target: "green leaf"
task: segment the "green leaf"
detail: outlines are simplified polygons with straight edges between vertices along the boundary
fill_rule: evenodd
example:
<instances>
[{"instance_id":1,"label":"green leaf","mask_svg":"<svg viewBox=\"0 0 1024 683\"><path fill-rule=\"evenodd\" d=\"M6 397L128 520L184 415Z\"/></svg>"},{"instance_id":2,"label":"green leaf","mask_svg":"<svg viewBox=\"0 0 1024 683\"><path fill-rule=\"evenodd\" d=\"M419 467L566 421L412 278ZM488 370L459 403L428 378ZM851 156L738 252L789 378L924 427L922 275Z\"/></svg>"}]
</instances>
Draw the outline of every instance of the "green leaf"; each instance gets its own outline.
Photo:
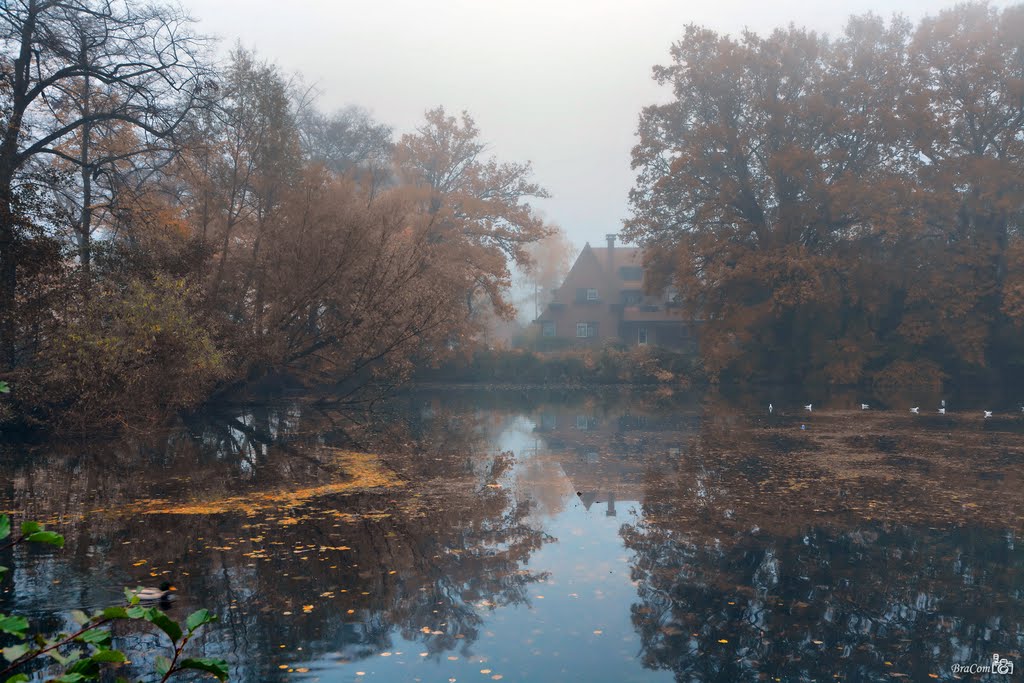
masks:
<instances>
[{"instance_id":1,"label":"green leaf","mask_svg":"<svg viewBox=\"0 0 1024 683\"><path fill-rule=\"evenodd\" d=\"M99 664L90 658L86 658L76 662L65 670L67 674L79 674L93 679L99 672Z\"/></svg>"},{"instance_id":2,"label":"green leaf","mask_svg":"<svg viewBox=\"0 0 1024 683\"><path fill-rule=\"evenodd\" d=\"M30 679L27 674L19 673L7 679L5 683L29 683Z\"/></svg>"},{"instance_id":3,"label":"green leaf","mask_svg":"<svg viewBox=\"0 0 1024 683\"><path fill-rule=\"evenodd\" d=\"M43 526L37 522L33 521L24 521L21 526L21 533L26 536L43 530Z\"/></svg>"},{"instance_id":4,"label":"green leaf","mask_svg":"<svg viewBox=\"0 0 1024 683\"><path fill-rule=\"evenodd\" d=\"M58 683L79 683L88 680L87 676L77 673L68 673L52 680Z\"/></svg>"},{"instance_id":5,"label":"green leaf","mask_svg":"<svg viewBox=\"0 0 1024 683\"><path fill-rule=\"evenodd\" d=\"M209 673L215 676L218 680L223 681L228 680L228 664L223 660L219 659L197 658L188 658L181 661L178 666L179 669L189 669L201 671Z\"/></svg>"},{"instance_id":6,"label":"green leaf","mask_svg":"<svg viewBox=\"0 0 1024 683\"><path fill-rule=\"evenodd\" d=\"M30 646L24 643L7 647L2 650L3 657L9 662L13 662L19 659L30 651Z\"/></svg>"},{"instance_id":7,"label":"green leaf","mask_svg":"<svg viewBox=\"0 0 1024 683\"><path fill-rule=\"evenodd\" d=\"M111 635L109 631L97 628L87 631L80 636L76 640L94 645L109 646L111 639Z\"/></svg>"},{"instance_id":8,"label":"green leaf","mask_svg":"<svg viewBox=\"0 0 1024 683\"><path fill-rule=\"evenodd\" d=\"M124 663L128 661L126 656L122 652L115 650L103 650L93 654L91 658L94 662L101 663Z\"/></svg>"},{"instance_id":9,"label":"green leaf","mask_svg":"<svg viewBox=\"0 0 1024 683\"><path fill-rule=\"evenodd\" d=\"M10 535L11 527L10 517L3 513L0 517L0 540L7 538Z\"/></svg>"},{"instance_id":10,"label":"green leaf","mask_svg":"<svg viewBox=\"0 0 1024 683\"><path fill-rule=\"evenodd\" d=\"M217 621L217 616L212 614L206 609L201 609L194 612L187 618L186 623L187 628L190 633L205 624Z\"/></svg>"},{"instance_id":11,"label":"green leaf","mask_svg":"<svg viewBox=\"0 0 1024 683\"><path fill-rule=\"evenodd\" d=\"M0 566L0 580L2 580L7 572L8 568L4 566Z\"/></svg>"},{"instance_id":12,"label":"green leaf","mask_svg":"<svg viewBox=\"0 0 1024 683\"><path fill-rule=\"evenodd\" d=\"M145 617L147 612L146 609L139 606L134 606L127 608L126 613L127 617L131 619L139 619Z\"/></svg>"},{"instance_id":13,"label":"green leaf","mask_svg":"<svg viewBox=\"0 0 1024 683\"><path fill-rule=\"evenodd\" d=\"M6 633L23 638L29 627L29 623L26 617L18 616L6 616L0 615L0 632Z\"/></svg>"},{"instance_id":14,"label":"green leaf","mask_svg":"<svg viewBox=\"0 0 1024 683\"><path fill-rule=\"evenodd\" d=\"M100 613L103 618L108 619L123 619L128 618L127 610L123 607L107 607Z\"/></svg>"},{"instance_id":15,"label":"green leaf","mask_svg":"<svg viewBox=\"0 0 1024 683\"><path fill-rule=\"evenodd\" d=\"M182 631L179 625L160 610L156 608L145 608L144 618L159 628L168 635L174 644L182 637Z\"/></svg>"},{"instance_id":16,"label":"green leaf","mask_svg":"<svg viewBox=\"0 0 1024 683\"><path fill-rule=\"evenodd\" d=\"M77 625L82 626L86 625L90 620L89 616L82 610L75 609L71 611L71 616L73 620Z\"/></svg>"},{"instance_id":17,"label":"green leaf","mask_svg":"<svg viewBox=\"0 0 1024 683\"><path fill-rule=\"evenodd\" d=\"M0 380L0 393L9 393L10 389L8 384L6 381Z\"/></svg>"},{"instance_id":18,"label":"green leaf","mask_svg":"<svg viewBox=\"0 0 1024 683\"><path fill-rule=\"evenodd\" d=\"M43 543L51 545L59 548L63 548L65 540L63 536L55 532L49 531L38 531L28 535L26 540L30 542Z\"/></svg>"},{"instance_id":19,"label":"green leaf","mask_svg":"<svg viewBox=\"0 0 1024 683\"><path fill-rule=\"evenodd\" d=\"M158 655L154 661L154 669L157 674L162 677L166 675L170 669L171 665L171 662L166 656Z\"/></svg>"}]
</instances>

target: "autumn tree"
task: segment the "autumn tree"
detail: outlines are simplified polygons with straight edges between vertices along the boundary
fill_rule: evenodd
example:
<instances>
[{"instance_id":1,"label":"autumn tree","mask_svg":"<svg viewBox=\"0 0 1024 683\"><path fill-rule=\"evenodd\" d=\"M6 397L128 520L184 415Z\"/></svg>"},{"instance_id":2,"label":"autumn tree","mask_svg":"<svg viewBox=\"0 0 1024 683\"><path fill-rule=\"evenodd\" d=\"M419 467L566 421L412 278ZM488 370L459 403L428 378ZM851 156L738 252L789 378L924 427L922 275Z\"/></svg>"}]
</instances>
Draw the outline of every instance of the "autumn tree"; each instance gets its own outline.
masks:
<instances>
[{"instance_id":1,"label":"autumn tree","mask_svg":"<svg viewBox=\"0 0 1024 683\"><path fill-rule=\"evenodd\" d=\"M1001 10L983 3L956 6L920 22L910 46L910 84L902 111L915 152L913 178L922 198L921 217L924 227L916 244L917 266L925 273L908 288L908 303L902 330L908 339L945 339L951 354L998 371L1005 363L1015 338L1013 327L1024 319L1006 306L1012 243L1019 239L1024 195L1024 7L1019 5Z\"/></svg>"},{"instance_id":2,"label":"autumn tree","mask_svg":"<svg viewBox=\"0 0 1024 683\"><path fill-rule=\"evenodd\" d=\"M552 299L554 290L558 289L572 266L577 254L577 250L562 228L553 224L548 224L549 234L528 246L527 251L530 261L524 268L520 283L528 291L527 295L532 306L532 319L536 319L544 308Z\"/></svg>"},{"instance_id":3,"label":"autumn tree","mask_svg":"<svg viewBox=\"0 0 1024 683\"><path fill-rule=\"evenodd\" d=\"M15 362L18 273L32 216L26 215L19 201L26 189L28 165L44 156L61 158L81 169L86 187L99 170L85 143L76 154L69 154L60 147L74 133L89 142L95 129L118 122L129 126L141 140L169 138L202 94L203 74L200 58L202 42L191 29L191 21L181 12L161 6L140 6L108 0L15 0L0 7L0 51L5 106L0 131L0 364L9 368ZM80 220L88 221L91 202L85 202ZM102 97L94 96L94 90L102 91Z\"/></svg>"},{"instance_id":4,"label":"autumn tree","mask_svg":"<svg viewBox=\"0 0 1024 683\"><path fill-rule=\"evenodd\" d=\"M871 15L851 19L843 35L833 40L793 27L763 37L747 32L734 39L692 25L672 50L672 65L655 68L655 80L672 88L674 100L644 109L632 162L638 173L625 234L646 246L655 285L675 283L690 314L705 320L701 349L709 374L796 380L813 377L841 383L869 377L903 380L937 379L956 363L981 365L1001 305L1008 237L1019 209L1019 165L1014 161L1020 122L1019 12L969 4L925 20L916 31L900 17L887 23Z\"/></svg>"},{"instance_id":5,"label":"autumn tree","mask_svg":"<svg viewBox=\"0 0 1024 683\"><path fill-rule=\"evenodd\" d=\"M392 128L373 119L369 112L359 106L350 106L329 114L324 114L314 107L307 107L299 115L299 129L303 152L309 161L322 164L332 172L352 175L376 190L392 180L393 151Z\"/></svg>"},{"instance_id":6,"label":"autumn tree","mask_svg":"<svg viewBox=\"0 0 1024 683\"><path fill-rule=\"evenodd\" d=\"M474 120L464 111L459 118L449 115L440 107L426 112L426 123L411 134L404 135L397 144L395 154L402 181L416 189L425 212L430 216L431 243L443 244L451 251L453 260L467 265L464 299L471 314L482 296L501 316L511 317L513 312L505 293L511 283L510 263L525 265L531 262L527 247L550 233L529 202L530 198L547 198L549 193L533 181L530 163L509 163L485 156L486 149Z\"/></svg>"}]
</instances>

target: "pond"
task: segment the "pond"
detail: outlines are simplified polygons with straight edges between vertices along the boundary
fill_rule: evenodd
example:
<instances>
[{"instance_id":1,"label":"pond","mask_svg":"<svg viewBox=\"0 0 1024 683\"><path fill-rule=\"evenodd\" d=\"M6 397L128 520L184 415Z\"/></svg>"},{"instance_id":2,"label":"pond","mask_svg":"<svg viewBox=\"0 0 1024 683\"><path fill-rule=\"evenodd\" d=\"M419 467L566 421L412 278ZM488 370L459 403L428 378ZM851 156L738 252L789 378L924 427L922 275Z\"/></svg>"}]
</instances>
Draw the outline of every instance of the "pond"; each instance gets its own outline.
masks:
<instances>
[{"instance_id":1,"label":"pond","mask_svg":"<svg viewBox=\"0 0 1024 683\"><path fill-rule=\"evenodd\" d=\"M0 591L0 611L24 613L41 630L70 628L70 610L122 603L122 587L173 582L177 590L171 612L178 620L202 606L220 617L191 644L193 655L226 658L234 681L829 681L956 680L953 665L988 665L995 654L1021 665L1024 646L1024 415L1008 408L986 421L978 408L911 414L902 403L859 410L859 396L826 396L808 413L798 401L730 400L721 396L647 391L491 391L452 389L411 392L361 415L296 401L239 407L156 432L130 433L115 440L1 447L0 510L46 522L68 538L64 551L19 546L0 561L14 568ZM114 635L133 663L120 674L144 678L160 638L125 624Z\"/></svg>"}]
</instances>

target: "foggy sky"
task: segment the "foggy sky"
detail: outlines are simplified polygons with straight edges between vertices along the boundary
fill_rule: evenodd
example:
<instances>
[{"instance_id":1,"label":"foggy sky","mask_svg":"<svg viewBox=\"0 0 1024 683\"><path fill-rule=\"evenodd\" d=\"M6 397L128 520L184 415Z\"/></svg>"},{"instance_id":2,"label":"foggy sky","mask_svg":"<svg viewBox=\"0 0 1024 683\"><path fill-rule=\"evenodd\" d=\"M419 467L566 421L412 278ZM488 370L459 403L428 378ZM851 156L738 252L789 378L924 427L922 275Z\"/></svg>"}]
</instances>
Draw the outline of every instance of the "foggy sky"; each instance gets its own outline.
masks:
<instances>
[{"instance_id":1,"label":"foggy sky","mask_svg":"<svg viewBox=\"0 0 1024 683\"><path fill-rule=\"evenodd\" d=\"M628 213L627 194L634 180L629 161L639 110L669 96L650 79L652 65L669 63L668 49L688 22L735 34L747 27L762 34L791 22L818 31L839 34L849 15L872 11L887 18L897 11L914 21L953 3L924 0L833 0L829 2L734 0L671 1L667 0L391 0L352 2L348 0L182 0L205 32L221 38L223 51L239 42L290 73L298 72L320 91L320 108L329 111L351 104L361 105L400 134L418 126L425 110L441 104L452 113L465 109L473 115L492 151L505 161L532 161L536 179L554 196L537 204L548 219L561 225L576 245L603 243L606 232L617 232Z\"/></svg>"}]
</instances>

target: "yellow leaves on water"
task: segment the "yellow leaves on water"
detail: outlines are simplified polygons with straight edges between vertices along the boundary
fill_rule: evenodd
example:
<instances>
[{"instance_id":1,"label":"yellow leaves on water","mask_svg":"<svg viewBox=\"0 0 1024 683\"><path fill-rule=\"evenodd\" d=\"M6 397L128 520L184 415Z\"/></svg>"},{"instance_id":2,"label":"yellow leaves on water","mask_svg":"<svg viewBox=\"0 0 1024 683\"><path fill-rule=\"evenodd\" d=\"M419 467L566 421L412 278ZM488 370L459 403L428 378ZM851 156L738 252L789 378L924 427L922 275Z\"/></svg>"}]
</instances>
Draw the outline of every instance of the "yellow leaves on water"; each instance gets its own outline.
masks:
<instances>
[{"instance_id":1,"label":"yellow leaves on water","mask_svg":"<svg viewBox=\"0 0 1024 683\"><path fill-rule=\"evenodd\" d=\"M726 644L729 642L728 639L720 639L719 638L718 643L722 644Z\"/></svg>"},{"instance_id":2,"label":"yellow leaves on water","mask_svg":"<svg viewBox=\"0 0 1024 683\"><path fill-rule=\"evenodd\" d=\"M313 611L314 609L314 605L304 605L301 610L305 613L309 613Z\"/></svg>"},{"instance_id":3,"label":"yellow leaves on water","mask_svg":"<svg viewBox=\"0 0 1024 683\"><path fill-rule=\"evenodd\" d=\"M188 503L182 503L163 500L142 501L126 511L133 514L209 515L242 512L249 514L268 508L293 507L319 497L368 489L398 487L406 483L385 467L377 455L336 449L332 449L336 468L343 481L298 489L250 493L243 496L232 496ZM284 527L299 522L289 516L278 521Z\"/></svg>"}]
</instances>

